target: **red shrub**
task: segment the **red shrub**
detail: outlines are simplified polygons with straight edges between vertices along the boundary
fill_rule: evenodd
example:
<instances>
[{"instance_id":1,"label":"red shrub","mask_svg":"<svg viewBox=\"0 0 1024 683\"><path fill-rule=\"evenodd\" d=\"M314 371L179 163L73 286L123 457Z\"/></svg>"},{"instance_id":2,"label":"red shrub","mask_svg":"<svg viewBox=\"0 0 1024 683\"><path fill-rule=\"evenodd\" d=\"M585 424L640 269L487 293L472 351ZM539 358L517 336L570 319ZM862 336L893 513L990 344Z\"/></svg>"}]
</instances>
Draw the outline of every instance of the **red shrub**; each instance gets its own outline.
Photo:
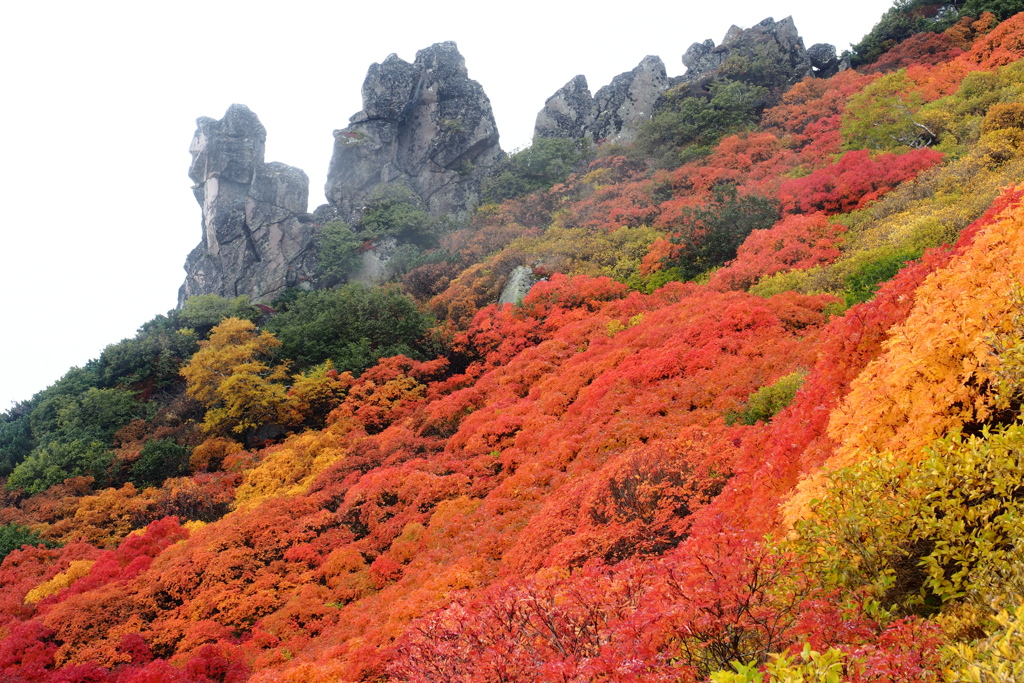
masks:
<instances>
[{"instance_id":1,"label":"red shrub","mask_svg":"<svg viewBox=\"0 0 1024 683\"><path fill-rule=\"evenodd\" d=\"M805 177L787 180L782 184L779 194L784 211L795 213L807 213L822 211L828 214L846 212L860 208L889 191L902 182L912 178L922 171L942 161L943 154L930 149L919 149L903 154L883 154L873 159L868 149L847 152L835 165L820 169Z\"/></svg>"}]
</instances>

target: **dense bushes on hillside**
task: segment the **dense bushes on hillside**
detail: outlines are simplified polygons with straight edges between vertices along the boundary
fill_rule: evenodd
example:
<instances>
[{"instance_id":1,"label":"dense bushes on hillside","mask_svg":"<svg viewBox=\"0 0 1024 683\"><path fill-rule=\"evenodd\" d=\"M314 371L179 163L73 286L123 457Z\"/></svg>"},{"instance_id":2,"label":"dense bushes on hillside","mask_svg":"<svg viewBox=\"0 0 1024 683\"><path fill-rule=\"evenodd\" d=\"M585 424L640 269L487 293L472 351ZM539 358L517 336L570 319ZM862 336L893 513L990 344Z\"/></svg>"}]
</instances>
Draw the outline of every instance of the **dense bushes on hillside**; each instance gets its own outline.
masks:
<instances>
[{"instance_id":1,"label":"dense bushes on hillside","mask_svg":"<svg viewBox=\"0 0 1024 683\"><path fill-rule=\"evenodd\" d=\"M432 320L420 311L413 300L394 287L372 288L357 283L336 289L301 293L270 319L266 327L280 342L279 357L293 361L296 369L305 370L329 360L340 370L358 374L381 358L396 355L421 356L429 346L425 336Z\"/></svg>"},{"instance_id":2,"label":"dense bushes on hillside","mask_svg":"<svg viewBox=\"0 0 1024 683\"><path fill-rule=\"evenodd\" d=\"M718 84L708 96L672 101L636 146L598 147L584 168L574 145L551 140L508 160L491 203L459 230L429 222L422 208L394 188L374 197L360 225L331 227L339 263L357 254L371 235L419 240L421 250L399 284L288 292L270 307L214 297L194 297L0 418L0 678L47 681L537 681L933 680L993 676L1010 666L1022 600L1019 516L1024 247L1024 121L1020 80L1024 16L991 28L955 18L951 29L913 40L875 61L877 71L806 80L762 103L743 80ZM494 305L507 277L521 265L537 280L520 305ZM920 3L900 3L865 49L888 40ZM920 122L930 136L907 136Z\"/></svg>"},{"instance_id":3,"label":"dense bushes on hillside","mask_svg":"<svg viewBox=\"0 0 1024 683\"><path fill-rule=\"evenodd\" d=\"M637 155L649 159L657 166L668 168L676 167L687 160L705 155L711 146L725 135L753 126L765 105L769 92L767 88L738 81L725 79L711 84L706 97L693 95L686 91L679 92L671 91L667 94L665 102L651 120L642 127L637 137Z\"/></svg>"},{"instance_id":4,"label":"dense bushes on hillside","mask_svg":"<svg viewBox=\"0 0 1024 683\"><path fill-rule=\"evenodd\" d=\"M683 210L671 240L677 247L678 259L664 264L670 268L677 268L683 278L690 279L701 273L720 266L735 258L737 251L752 232L769 228L780 218L777 203L767 198L754 195L739 196L734 185L715 186L712 202L707 206Z\"/></svg>"},{"instance_id":5,"label":"dense bushes on hillside","mask_svg":"<svg viewBox=\"0 0 1024 683\"><path fill-rule=\"evenodd\" d=\"M481 191L481 201L486 204L499 202L539 190L545 190L558 183L565 181L571 171L591 155L585 139L581 141L561 138L548 138L538 137L533 140L530 146L507 155L497 163L491 175L483 180Z\"/></svg>"}]
</instances>

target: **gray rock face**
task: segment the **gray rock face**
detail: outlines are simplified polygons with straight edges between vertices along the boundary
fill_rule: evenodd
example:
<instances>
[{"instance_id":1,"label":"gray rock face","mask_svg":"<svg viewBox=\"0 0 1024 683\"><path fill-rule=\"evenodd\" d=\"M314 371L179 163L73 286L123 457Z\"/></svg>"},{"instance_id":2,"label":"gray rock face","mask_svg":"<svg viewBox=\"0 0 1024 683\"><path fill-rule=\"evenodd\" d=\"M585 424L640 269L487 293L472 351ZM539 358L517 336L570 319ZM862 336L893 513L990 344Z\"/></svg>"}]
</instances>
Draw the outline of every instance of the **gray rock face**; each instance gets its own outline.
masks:
<instances>
[{"instance_id":1,"label":"gray rock face","mask_svg":"<svg viewBox=\"0 0 1024 683\"><path fill-rule=\"evenodd\" d=\"M382 284L391 278L396 273L393 260L398 247L398 241L393 237L385 237L373 244L372 248L365 251L360 255L361 261L358 269L349 276L349 282L361 283L370 286Z\"/></svg>"},{"instance_id":2,"label":"gray rock face","mask_svg":"<svg viewBox=\"0 0 1024 683\"><path fill-rule=\"evenodd\" d=\"M589 136L594 117L594 101L585 76L577 75L547 100L542 110L538 113L535 125L535 136L558 138L581 139Z\"/></svg>"},{"instance_id":3,"label":"gray rock face","mask_svg":"<svg viewBox=\"0 0 1024 683\"><path fill-rule=\"evenodd\" d=\"M726 34L721 45L716 46L711 39L691 45L681 59L687 70L683 80L691 82L708 82L718 75L718 71L729 61L740 74L729 74L733 77L740 75L744 80L772 88L778 88L792 85L808 75L825 75L813 69L811 60L791 16L777 22L769 17L749 29L741 29L733 25ZM815 45L819 54L824 55L825 44ZM833 57L836 51L832 48Z\"/></svg>"},{"instance_id":4,"label":"gray rock face","mask_svg":"<svg viewBox=\"0 0 1024 683\"><path fill-rule=\"evenodd\" d=\"M708 39L701 43L693 43L682 56L682 62L687 68L689 74L700 74L715 70L724 62L727 53L723 50L716 50L714 40Z\"/></svg>"},{"instance_id":5,"label":"gray rock face","mask_svg":"<svg viewBox=\"0 0 1024 683\"><path fill-rule=\"evenodd\" d=\"M595 116L591 133L593 140L614 139L627 142L632 140L639 125L650 119L656 102L669 85L664 64L658 56L647 56L631 71L616 76L609 85L599 89L594 98L594 110Z\"/></svg>"},{"instance_id":6,"label":"gray rock face","mask_svg":"<svg viewBox=\"0 0 1024 683\"><path fill-rule=\"evenodd\" d=\"M193 191L202 209L203 240L186 258L186 279L179 291L179 307L189 296L215 294L227 297L248 295L253 302L270 301L287 286L303 286L312 275L315 265L314 230L307 214L308 178L302 170L276 162L264 163L266 131L255 114L243 105L233 104L221 120L204 117L197 120L197 129L190 148L192 159L189 175L194 182Z\"/></svg>"},{"instance_id":7,"label":"gray rock face","mask_svg":"<svg viewBox=\"0 0 1024 683\"><path fill-rule=\"evenodd\" d=\"M536 121L535 136L579 139L584 138L594 142L606 139L628 142L634 138L638 127L652 115L655 104L669 86L664 63L657 56L646 56L634 70L617 75L608 86L602 87L592 98L585 77L578 75L547 100Z\"/></svg>"},{"instance_id":8,"label":"gray rock face","mask_svg":"<svg viewBox=\"0 0 1024 683\"><path fill-rule=\"evenodd\" d=\"M469 78L464 61L454 42L443 42L418 52L412 65L394 55L370 67L362 88L363 110L351 117L349 127L334 132L335 142L325 190L328 199L341 219L358 224L364 199L379 184L404 183L421 198L430 215L466 215L477 203L480 179L501 156L498 135L489 100L479 84Z\"/></svg>"},{"instance_id":9,"label":"gray rock face","mask_svg":"<svg viewBox=\"0 0 1024 683\"><path fill-rule=\"evenodd\" d=\"M523 300L529 292L536 281L534 277L532 268L525 266L517 266L509 275L497 302L499 306L507 303L517 305L521 304Z\"/></svg>"},{"instance_id":10,"label":"gray rock face","mask_svg":"<svg viewBox=\"0 0 1024 683\"><path fill-rule=\"evenodd\" d=\"M688 71L683 77L668 79L664 65L658 57L648 56L633 70L619 75L592 97L584 76L576 76L547 100L536 120L534 136L629 142L633 140L641 124L650 118L663 94L671 87L681 86L706 96L706 86L722 75L723 68L729 68L729 76L778 91L810 75L827 78L842 68L831 45L816 44L811 52L806 49L791 17L776 22L770 17L747 30L732 25L718 47L711 39L691 45L681 58Z\"/></svg>"}]
</instances>

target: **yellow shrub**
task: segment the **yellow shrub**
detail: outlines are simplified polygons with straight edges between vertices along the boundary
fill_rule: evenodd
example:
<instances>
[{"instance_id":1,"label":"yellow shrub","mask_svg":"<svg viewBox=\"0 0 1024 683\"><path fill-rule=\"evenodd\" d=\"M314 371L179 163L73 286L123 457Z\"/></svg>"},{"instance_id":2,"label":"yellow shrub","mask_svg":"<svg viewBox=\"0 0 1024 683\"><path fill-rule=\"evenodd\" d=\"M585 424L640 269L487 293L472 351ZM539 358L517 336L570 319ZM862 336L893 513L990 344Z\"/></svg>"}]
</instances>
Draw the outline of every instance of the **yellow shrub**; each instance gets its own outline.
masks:
<instances>
[{"instance_id":1,"label":"yellow shrub","mask_svg":"<svg viewBox=\"0 0 1024 683\"><path fill-rule=\"evenodd\" d=\"M853 383L851 392L830 420L829 434L839 445L832 465L846 466L873 452L891 451L905 458L918 458L922 447L961 424L985 420L991 412L992 397L983 390L993 374L988 370L991 355L987 337L1005 328L1013 313L1009 295L1019 274L1024 274L1024 242L1018 235L1024 224L1024 210L1013 206L977 237L970 250L948 267L932 274L917 290L915 306L905 322L892 329L883 354L870 364Z\"/></svg>"},{"instance_id":2,"label":"yellow shrub","mask_svg":"<svg viewBox=\"0 0 1024 683\"><path fill-rule=\"evenodd\" d=\"M290 437L281 445L271 448L265 459L257 466L246 473L244 481L236 490L236 507L243 508L251 507L266 498L285 495L296 495L305 491L316 475L345 454L345 450L341 447L335 426L324 430L310 431Z\"/></svg>"},{"instance_id":3,"label":"yellow shrub","mask_svg":"<svg viewBox=\"0 0 1024 683\"><path fill-rule=\"evenodd\" d=\"M943 604L966 597L978 601L1023 590L1020 571L1024 556L1018 549L1024 538L1024 502L1018 493L1024 477L1024 424L1017 423L969 437L956 433L937 441L926 450L927 458L918 464L888 455L870 458L832 475L819 503L813 505L814 518L797 522L790 549L811 566L822 584L850 589L868 588L885 609L902 613L934 610ZM953 631L964 627L950 623Z\"/></svg>"},{"instance_id":4,"label":"yellow shrub","mask_svg":"<svg viewBox=\"0 0 1024 683\"><path fill-rule=\"evenodd\" d=\"M52 578L29 591L24 600L25 604L33 604L62 590L69 587L77 580L87 575L95 562L91 560L79 560L71 562L67 570L58 574Z\"/></svg>"},{"instance_id":5,"label":"yellow shrub","mask_svg":"<svg viewBox=\"0 0 1024 683\"><path fill-rule=\"evenodd\" d=\"M987 638L971 644L959 644L946 648L944 677L947 683L1000 683L1024 680L1024 600L1019 595L1012 610L1002 609L993 617L998 629Z\"/></svg>"},{"instance_id":6,"label":"yellow shrub","mask_svg":"<svg viewBox=\"0 0 1024 683\"><path fill-rule=\"evenodd\" d=\"M734 672L720 671L711 674L712 683L839 683L845 679L845 654L834 648L822 653L812 650L809 644L805 644L801 652L797 655L771 654L769 662L765 664L763 674L758 665L753 663L749 664L733 663Z\"/></svg>"}]
</instances>

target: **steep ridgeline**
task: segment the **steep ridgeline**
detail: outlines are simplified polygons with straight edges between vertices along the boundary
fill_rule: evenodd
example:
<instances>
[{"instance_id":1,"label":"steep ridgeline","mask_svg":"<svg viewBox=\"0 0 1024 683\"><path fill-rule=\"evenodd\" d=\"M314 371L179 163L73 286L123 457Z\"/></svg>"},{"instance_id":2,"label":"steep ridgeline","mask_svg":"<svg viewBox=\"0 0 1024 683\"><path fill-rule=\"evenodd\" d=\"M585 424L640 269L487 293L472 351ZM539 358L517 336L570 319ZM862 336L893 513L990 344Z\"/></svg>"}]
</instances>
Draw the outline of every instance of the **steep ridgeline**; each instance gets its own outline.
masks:
<instances>
[{"instance_id":1,"label":"steep ridgeline","mask_svg":"<svg viewBox=\"0 0 1024 683\"><path fill-rule=\"evenodd\" d=\"M616 77L592 97L585 76L577 75L547 100L536 121L534 134L539 137L585 139L595 142L602 140L632 142L641 124L650 118L663 95L671 88L681 88L697 92L704 90L712 81L726 75L778 90L793 84L807 76L828 77L849 65L840 63L833 45L817 44L806 50L791 16L776 23L771 17L748 29L732 26L718 47L711 39L691 45L681 59L688 71L682 77L668 78L662 59L652 56L645 57L637 67Z\"/></svg>"},{"instance_id":2,"label":"steep ridgeline","mask_svg":"<svg viewBox=\"0 0 1024 683\"><path fill-rule=\"evenodd\" d=\"M202 209L203 240L186 258L186 279L179 291L179 307L189 296L215 294L228 297L247 295L254 301L270 301L286 287L308 283L316 264L313 230L307 212L308 178L302 170L276 162L264 163L266 131L256 115L243 105L233 103L221 120L204 117L197 120L198 127L191 145L192 163L188 174L194 182L193 192Z\"/></svg>"},{"instance_id":3,"label":"steep ridgeline","mask_svg":"<svg viewBox=\"0 0 1024 683\"><path fill-rule=\"evenodd\" d=\"M477 202L480 180L500 157L499 137L489 100L480 84L469 78L463 57L451 40L419 51L412 65L393 54L370 67L362 87L363 110L351 117L348 127L334 132L335 141L325 191L331 206L318 208L317 219L338 217L356 226L360 221L364 199L381 184L403 184L413 191L431 216L451 215L464 218Z\"/></svg>"}]
</instances>

